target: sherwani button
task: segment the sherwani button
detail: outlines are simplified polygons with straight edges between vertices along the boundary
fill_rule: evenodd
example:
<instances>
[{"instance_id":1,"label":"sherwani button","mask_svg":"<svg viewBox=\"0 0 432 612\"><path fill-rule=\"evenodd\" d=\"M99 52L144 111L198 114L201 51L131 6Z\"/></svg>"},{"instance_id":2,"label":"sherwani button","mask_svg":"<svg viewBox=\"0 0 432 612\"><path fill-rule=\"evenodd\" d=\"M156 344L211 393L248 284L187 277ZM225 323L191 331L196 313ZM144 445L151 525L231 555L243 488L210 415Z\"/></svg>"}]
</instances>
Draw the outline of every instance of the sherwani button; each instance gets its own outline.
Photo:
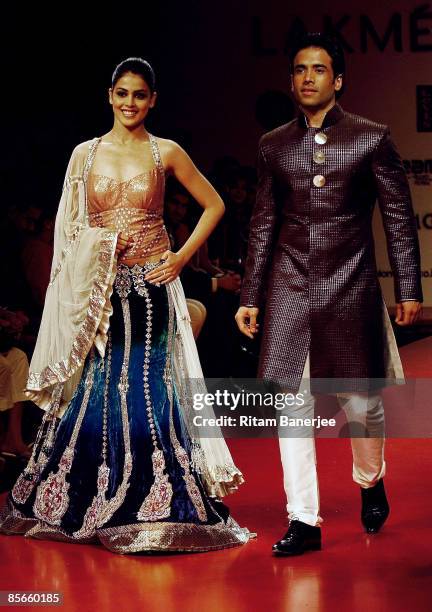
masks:
<instances>
[{"instance_id":1,"label":"sherwani button","mask_svg":"<svg viewBox=\"0 0 432 612\"><path fill-rule=\"evenodd\" d=\"M321 175L315 175L313 179L313 184L317 187L322 187L325 185L326 181L325 177Z\"/></svg>"},{"instance_id":2,"label":"sherwani button","mask_svg":"<svg viewBox=\"0 0 432 612\"><path fill-rule=\"evenodd\" d=\"M315 136L314 138L317 143L321 145L325 144L327 142L328 138L326 134L322 132L318 132Z\"/></svg>"},{"instance_id":3,"label":"sherwani button","mask_svg":"<svg viewBox=\"0 0 432 612\"><path fill-rule=\"evenodd\" d=\"M324 151L320 150L318 150L314 152L313 159L315 163L321 164L325 162L325 155Z\"/></svg>"}]
</instances>

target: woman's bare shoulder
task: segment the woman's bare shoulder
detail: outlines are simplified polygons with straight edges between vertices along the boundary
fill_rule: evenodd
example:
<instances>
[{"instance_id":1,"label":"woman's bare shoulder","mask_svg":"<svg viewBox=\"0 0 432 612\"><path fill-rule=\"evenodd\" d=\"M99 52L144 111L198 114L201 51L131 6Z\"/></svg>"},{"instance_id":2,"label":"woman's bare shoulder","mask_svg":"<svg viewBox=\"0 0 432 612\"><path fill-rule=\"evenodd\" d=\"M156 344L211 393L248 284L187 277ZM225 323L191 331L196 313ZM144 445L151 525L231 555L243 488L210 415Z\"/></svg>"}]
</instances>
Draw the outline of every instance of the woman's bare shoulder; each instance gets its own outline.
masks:
<instances>
[{"instance_id":1,"label":"woman's bare shoulder","mask_svg":"<svg viewBox=\"0 0 432 612\"><path fill-rule=\"evenodd\" d=\"M165 170L171 171L188 161L189 157L183 148L173 140L157 137L157 141Z\"/></svg>"},{"instance_id":2,"label":"woman's bare shoulder","mask_svg":"<svg viewBox=\"0 0 432 612\"><path fill-rule=\"evenodd\" d=\"M157 142L160 150L162 154L172 155L184 153L183 148L177 143L173 140L159 137L156 137Z\"/></svg>"}]
</instances>

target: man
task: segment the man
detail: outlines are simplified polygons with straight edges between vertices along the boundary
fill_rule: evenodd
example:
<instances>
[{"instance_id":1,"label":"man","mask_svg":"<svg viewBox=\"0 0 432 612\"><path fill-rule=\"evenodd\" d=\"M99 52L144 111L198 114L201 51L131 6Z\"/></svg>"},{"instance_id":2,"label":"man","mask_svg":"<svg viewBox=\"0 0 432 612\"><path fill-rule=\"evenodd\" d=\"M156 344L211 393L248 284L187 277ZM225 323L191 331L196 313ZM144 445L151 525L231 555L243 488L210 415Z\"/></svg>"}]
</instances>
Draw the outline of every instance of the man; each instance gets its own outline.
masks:
<instances>
[{"instance_id":1,"label":"man","mask_svg":"<svg viewBox=\"0 0 432 612\"><path fill-rule=\"evenodd\" d=\"M376 533L387 518L389 510L383 483L385 473L382 402L377 389L385 380L401 378L403 374L395 342L377 278L371 224L375 199L379 200L395 282L398 325L409 325L419 316L422 299L418 239L408 186L401 162L385 126L345 112L336 102L343 90L345 69L343 52L337 41L321 34L308 34L293 50L290 58L292 91L301 111L297 119L263 136L259 149L259 181L257 199L251 221L248 255L239 309L236 318L240 331L252 338L257 331L257 318L264 299L265 281L268 277L265 316L258 376L276 382L285 389L298 390L310 377L312 388L318 379L327 383L326 389L336 393L349 421L359 421L367 430L361 438L352 437L353 478L361 487L362 506L361 519L368 533ZM276 555L292 555L321 548L319 500L313 435L279 438L290 522L288 532L272 548ZM311 415L314 399L312 394L302 407L302 414Z\"/></svg>"}]
</instances>

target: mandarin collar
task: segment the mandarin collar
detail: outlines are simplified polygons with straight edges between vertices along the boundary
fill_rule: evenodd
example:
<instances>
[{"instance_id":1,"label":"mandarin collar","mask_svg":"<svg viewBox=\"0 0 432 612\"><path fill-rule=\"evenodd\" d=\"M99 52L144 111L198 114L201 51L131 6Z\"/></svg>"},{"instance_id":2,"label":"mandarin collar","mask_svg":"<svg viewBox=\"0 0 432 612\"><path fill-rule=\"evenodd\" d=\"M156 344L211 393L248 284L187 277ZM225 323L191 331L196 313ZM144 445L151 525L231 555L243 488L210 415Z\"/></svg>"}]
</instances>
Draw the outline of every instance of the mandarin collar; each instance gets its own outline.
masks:
<instances>
[{"instance_id":1,"label":"mandarin collar","mask_svg":"<svg viewBox=\"0 0 432 612\"><path fill-rule=\"evenodd\" d=\"M334 125L342 119L344 115L344 111L340 105L336 103L326 114L324 118L323 122L320 128L314 128L317 129L323 129ZM307 119L304 113L300 111L298 118L298 122L300 126L304 128L309 128L308 124Z\"/></svg>"}]
</instances>

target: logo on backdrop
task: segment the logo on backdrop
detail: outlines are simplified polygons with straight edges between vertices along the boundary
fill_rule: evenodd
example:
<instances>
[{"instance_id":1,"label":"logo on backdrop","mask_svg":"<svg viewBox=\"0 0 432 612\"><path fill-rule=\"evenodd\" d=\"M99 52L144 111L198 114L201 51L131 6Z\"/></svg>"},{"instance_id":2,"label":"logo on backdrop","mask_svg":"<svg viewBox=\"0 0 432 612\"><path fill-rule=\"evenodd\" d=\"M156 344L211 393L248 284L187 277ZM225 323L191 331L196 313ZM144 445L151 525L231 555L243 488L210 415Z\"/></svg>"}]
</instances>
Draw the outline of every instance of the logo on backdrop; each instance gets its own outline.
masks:
<instances>
[{"instance_id":1,"label":"logo on backdrop","mask_svg":"<svg viewBox=\"0 0 432 612\"><path fill-rule=\"evenodd\" d=\"M417 132L432 132L432 85L417 85L416 91L417 121Z\"/></svg>"},{"instance_id":2,"label":"logo on backdrop","mask_svg":"<svg viewBox=\"0 0 432 612\"><path fill-rule=\"evenodd\" d=\"M345 14L338 18L328 15L323 15L322 30L338 37L346 52L351 53L358 51L366 54L371 47L383 52L388 48L397 52L409 51L414 52L432 52L432 7L430 3L424 3L413 9L410 13L394 12L390 14L385 28L376 25L370 15L363 14L356 16ZM294 38L309 30L306 23L299 16L295 16L277 45L277 41L271 39L268 34L268 24L266 18L257 16L252 18L252 53L256 56L274 56L280 53L287 54ZM352 26L356 26L354 35L346 33L347 27L352 30ZM356 48L355 40L361 43Z\"/></svg>"},{"instance_id":3,"label":"logo on backdrop","mask_svg":"<svg viewBox=\"0 0 432 612\"><path fill-rule=\"evenodd\" d=\"M418 186L428 186L432 185L432 159L412 159L410 160L403 160L403 164L406 172L411 184Z\"/></svg>"}]
</instances>

